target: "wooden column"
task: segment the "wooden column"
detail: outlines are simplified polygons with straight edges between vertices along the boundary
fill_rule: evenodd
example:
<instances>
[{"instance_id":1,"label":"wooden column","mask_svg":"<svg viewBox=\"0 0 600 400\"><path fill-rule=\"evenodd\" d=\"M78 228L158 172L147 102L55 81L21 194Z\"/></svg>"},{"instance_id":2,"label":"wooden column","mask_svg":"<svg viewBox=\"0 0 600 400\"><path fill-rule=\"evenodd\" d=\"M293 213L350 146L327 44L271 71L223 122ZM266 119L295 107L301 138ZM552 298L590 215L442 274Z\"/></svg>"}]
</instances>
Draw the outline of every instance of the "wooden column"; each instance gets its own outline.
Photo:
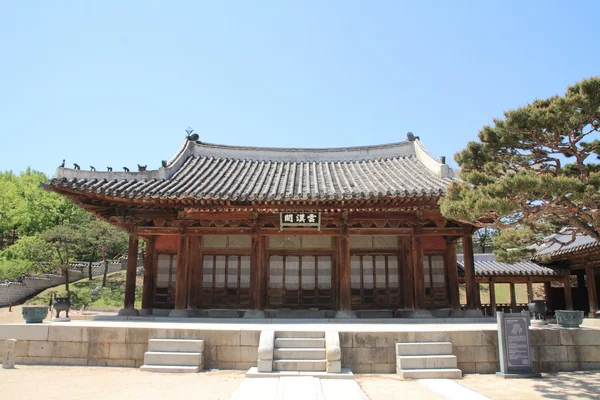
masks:
<instances>
[{"instance_id":1,"label":"wooden column","mask_svg":"<svg viewBox=\"0 0 600 400\"><path fill-rule=\"evenodd\" d=\"M126 281L125 287L124 308L127 309L133 309L135 304L136 273L137 267L137 260L139 240L134 229L129 232L128 258L127 262Z\"/></svg>"},{"instance_id":2,"label":"wooden column","mask_svg":"<svg viewBox=\"0 0 600 400\"><path fill-rule=\"evenodd\" d=\"M491 311L491 315L494 316L496 315L496 302L495 289L495 285L494 278L490 278L488 282L489 286L490 307Z\"/></svg>"},{"instance_id":3,"label":"wooden column","mask_svg":"<svg viewBox=\"0 0 600 400\"><path fill-rule=\"evenodd\" d=\"M264 286L264 274L265 268L263 255L264 251L264 247L263 245L264 241L260 235L257 224L253 228L251 251L252 288L251 293L253 300L252 302L254 310L263 310Z\"/></svg>"},{"instance_id":4,"label":"wooden column","mask_svg":"<svg viewBox=\"0 0 600 400\"><path fill-rule=\"evenodd\" d=\"M154 277L156 268L155 259L156 259L155 252L156 236L151 236L146 240L146 250L144 260L143 291L142 289L142 302L141 309L151 309L153 305L154 285Z\"/></svg>"},{"instance_id":5,"label":"wooden column","mask_svg":"<svg viewBox=\"0 0 600 400\"><path fill-rule=\"evenodd\" d=\"M528 301L529 303L533 301L534 297L533 291L532 280L533 279L529 278L527 280L527 293Z\"/></svg>"},{"instance_id":6,"label":"wooden column","mask_svg":"<svg viewBox=\"0 0 600 400\"><path fill-rule=\"evenodd\" d=\"M459 284L458 279L458 272L456 250L456 243L451 241L447 237L446 241L445 258L445 263L447 275L447 285L451 307L453 310L460 310Z\"/></svg>"},{"instance_id":7,"label":"wooden column","mask_svg":"<svg viewBox=\"0 0 600 400\"><path fill-rule=\"evenodd\" d=\"M189 237L184 230L179 234L177 259L176 280L175 307L176 310L184 310L187 306L187 291L188 287L187 283L189 254Z\"/></svg>"},{"instance_id":8,"label":"wooden column","mask_svg":"<svg viewBox=\"0 0 600 400\"><path fill-rule=\"evenodd\" d=\"M339 238L339 254L338 258L339 272L339 311L351 311L351 294L350 259L349 229L345 220L342 229L342 233Z\"/></svg>"},{"instance_id":9,"label":"wooden column","mask_svg":"<svg viewBox=\"0 0 600 400\"><path fill-rule=\"evenodd\" d=\"M476 301L475 308L481 308L481 286L480 284L476 282Z\"/></svg>"},{"instance_id":10,"label":"wooden column","mask_svg":"<svg viewBox=\"0 0 600 400\"><path fill-rule=\"evenodd\" d=\"M573 310L573 303L572 296L571 283L570 276L567 276L567 277L563 279L564 290L565 302L565 308L568 310Z\"/></svg>"},{"instance_id":11,"label":"wooden column","mask_svg":"<svg viewBox=\"0 0 600 400\"><path fill-rule=\"evenodd\" d=\"M516 312L516 300L515 283L511 282L510 283L510 298L511 312Z\"/></svg>"},{"instance_id":12,"label":"wooden column","mask_svg":"<svg viewBox=\"0 0 600 400\"><path fill-rule=\"evenodd\" d=\"M549 280L548 282L544 282L544 293L547 310L549 311L554 309L552 304L551 287L551 283Z\"/></svg>"},{"instance_id":13,"label":"wooden column","mask_svg":"<svg viewBox=\"0 0 600 400\"><path fill-rule=\"evenodd\" d=\"M413 269L413 260L411 239L408 237L400 237L400 241L401 247L400 247L403 272L403 281L404 285L403 289L404 293L405 303L404 307L408 309L414 309L414 302Z\"/></svg>"},{"instance_id":14,"label":"wooden column","mask_svg":"<svg viewBox=\"0 0 600 400\"><path fill-rule=\"evenodd\" d=\"M469 229L463 236L463 246L464 262L463 260L466 289L467 303L467 309L473 309L477 308L476 303L477 301L476 282L474 264L474 260L472 236Z\"/></svg>"},{"instance_id":15,"label":"wooden column","mask_svg":"<svg viewBox=\"0 0 600 400\"><path fill-rule=\"evenodd\" d=\"M424 257L422 237L422 231L420 227L415 229L412 239L413 274L414 280L413 279L414 288L414 308L418 310L426 310L426 298L424 276Z\"/></svg>"},{"instance_id":16,"label":"wooden column","mask_svg":"<svg viewBox=\"0 0 600 400\"><path fill-rule=\"evenodd\" d=\"M201 308L202 277L203 269L202 263L203 259L201 251L201 236L190 236L189 239L189 251L188 249L189 259L187 269L188 269L187 286L187 308Z\"/></svg>"},{"instance_id":17,"label":"wooden column","mask_svg":"<svg viewBox=\"0 0 600 400\"><path fill-rule=\"evenodd\" d=\"M589 310L590 308L589 317L594 319L598 310L598 303L594 270L592 267L586 267L586 285L588 294L589 302Z\"/></svg>"}]
</instances>

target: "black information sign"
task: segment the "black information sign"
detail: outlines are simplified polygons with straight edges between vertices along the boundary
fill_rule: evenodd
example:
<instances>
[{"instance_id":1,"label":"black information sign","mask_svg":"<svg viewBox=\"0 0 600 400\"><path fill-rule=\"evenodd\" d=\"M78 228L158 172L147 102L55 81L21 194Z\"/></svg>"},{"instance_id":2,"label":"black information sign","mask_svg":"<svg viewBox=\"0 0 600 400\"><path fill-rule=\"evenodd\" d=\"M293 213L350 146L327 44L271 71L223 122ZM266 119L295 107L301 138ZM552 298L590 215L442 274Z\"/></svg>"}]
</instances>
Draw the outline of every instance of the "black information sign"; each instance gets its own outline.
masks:
<instances>
[{"instance_id":1,"label":"black information sign","mask_svg":"<svg viewBox=\"0 0 600 400\"><path fill-rule=\"evenodd\" d=\"M320 213L316 212L280 212L280 226L282 230L285 227L313 227L320 228L320 223L321 217Z\"/></svg>"},{"instance_id":2,"label":"black information sign","mask_svg":"<svg viewBox=\"0 0 600 400\"><path fill-rule=\"evenodd\" d=\"M528 324L527 317L523 316L517 317L506 317L504 320L506 340L507 365L509 370L514 369L531 369L531 363L528 336Z\"/></svg>"},{"instance_id":3,"label":"black information sign","mask_svg":"<svg viewBox=\"0 0 600 400\"><path fill-rule=\"evenodd\" d=\"M533 371L532 367L530 343L529 332L529 313L512 313L508 314L498 311L497 314L498 338L499 351L500 371L496 375L504 377L538 377L542 375Z\"/></svg>"}]
</instances>

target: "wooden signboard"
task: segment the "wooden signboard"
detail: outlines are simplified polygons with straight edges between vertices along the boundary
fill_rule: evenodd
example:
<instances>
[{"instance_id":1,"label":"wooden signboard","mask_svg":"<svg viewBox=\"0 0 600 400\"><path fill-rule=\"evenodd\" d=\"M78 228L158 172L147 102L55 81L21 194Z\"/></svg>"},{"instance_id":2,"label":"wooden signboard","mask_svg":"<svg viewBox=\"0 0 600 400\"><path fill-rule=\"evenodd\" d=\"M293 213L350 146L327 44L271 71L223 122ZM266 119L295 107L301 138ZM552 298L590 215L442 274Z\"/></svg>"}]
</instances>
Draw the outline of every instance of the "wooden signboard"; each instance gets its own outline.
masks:
<instances>
[{"instance_id":1,"label":"wooden signboard","mask_svg":"<svg viewBox=\"0 0 600 400\"><path fill-rule=\"evenodd\" d=\"M321 215L317 212L280 212L280 229L287 227L315 227L320 230Z\"/></svg>"}]
</instances>

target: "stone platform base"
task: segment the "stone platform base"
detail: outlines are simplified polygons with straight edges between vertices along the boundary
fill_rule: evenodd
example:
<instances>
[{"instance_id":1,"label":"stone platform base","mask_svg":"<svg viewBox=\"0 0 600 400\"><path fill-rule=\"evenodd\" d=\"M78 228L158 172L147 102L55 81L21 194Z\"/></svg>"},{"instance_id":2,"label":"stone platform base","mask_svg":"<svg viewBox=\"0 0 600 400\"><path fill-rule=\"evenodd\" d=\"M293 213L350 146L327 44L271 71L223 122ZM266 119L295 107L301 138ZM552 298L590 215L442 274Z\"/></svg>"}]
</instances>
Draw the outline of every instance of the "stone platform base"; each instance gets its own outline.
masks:
<instances>
[{"instance_id":1,"label":"stone platform base","mask_svg":"<svg viewBox=\"0 0 600 400\"><path fill-rule=\"evenodd\" d=\"M312 371L284 371L262 372L258 372L257 367L251 367L246 373L246 377L251 378L267 378L290 377L307 377L305 376L315 377L323 379L354 379L354 375L350 369L342 369L341 373L316 372Z\"/></svg>"}]
</instances>

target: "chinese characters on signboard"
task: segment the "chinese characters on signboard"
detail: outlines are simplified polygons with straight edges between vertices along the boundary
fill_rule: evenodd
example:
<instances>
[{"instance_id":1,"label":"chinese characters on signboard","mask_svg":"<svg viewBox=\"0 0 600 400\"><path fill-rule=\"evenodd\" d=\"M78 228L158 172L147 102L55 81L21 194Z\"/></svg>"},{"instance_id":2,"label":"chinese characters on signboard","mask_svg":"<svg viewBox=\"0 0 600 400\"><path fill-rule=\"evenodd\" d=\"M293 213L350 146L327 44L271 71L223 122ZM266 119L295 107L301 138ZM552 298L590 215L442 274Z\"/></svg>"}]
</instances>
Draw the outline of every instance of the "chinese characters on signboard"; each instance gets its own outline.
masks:
<instances>
[{"instance_id":1,"label":"chinese characters on signboard","mask_svg":"<svg viewBox=\"0 0 600 400\"><path fill-rule=\"evenodd\" d=\"M280 226L282 230L285 227L313 227L320 228L320 213L314 212L280 212Z\"/></svg>"}]
</instances>

